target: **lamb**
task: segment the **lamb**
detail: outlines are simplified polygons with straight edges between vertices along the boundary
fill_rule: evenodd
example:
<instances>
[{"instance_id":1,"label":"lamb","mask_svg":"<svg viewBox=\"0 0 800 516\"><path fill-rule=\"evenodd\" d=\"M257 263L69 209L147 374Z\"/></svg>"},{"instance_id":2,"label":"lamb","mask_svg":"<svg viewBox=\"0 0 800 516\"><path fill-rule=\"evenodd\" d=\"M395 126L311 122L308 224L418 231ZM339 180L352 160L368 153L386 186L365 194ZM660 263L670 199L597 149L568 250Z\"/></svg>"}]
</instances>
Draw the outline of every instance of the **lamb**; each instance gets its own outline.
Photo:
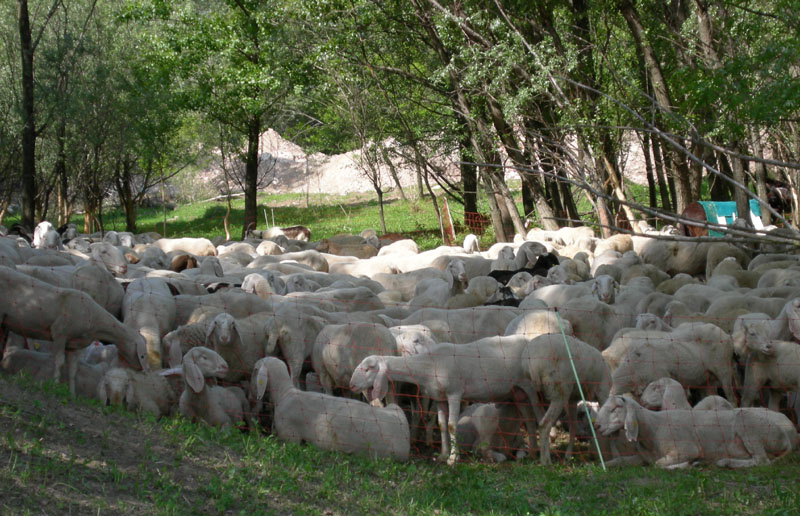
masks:
<instances>
[{"instance_id":1,"label":"lamb","mask_svg":"<svg viewBox=\"0 0 800 516\"><path fill-rule=\"evenodd\" d=\"M502 463L509 457L515 457L520 458L524 453L521 449L524 443L520 422L515 405L510 403L477 403L469 406L461 413L456 429L457 441L462 450L478 453L489 462Z\"/></svg>"},{"instance_id":2,"label":"lamb","mask_svg":"<svg viewBox=\"0 0 800 516\"><path fill-rule=\"evenodd\" d=\"M755 288L759 285L762 275L756 272L744 270L740 264L732 257L728 257L721 261L713 270L710 277L715 277L723 275L733 277L740 287Z\"/></svg>"},{"instance_id":3,"label":"lamb","mask_svg":"<svg viewBox=\"0 0 800 516\"><path fill-rule=\"evenodd\" d=\"M480 252L480 247L478 237L471 233L465 236L462 246L467 253L475 253Z\"/></svg>"},{"instance_id":4,"label":"lamb","mask_svg":"<svg viewBox=\"0 0 800 516\"><path fill-rule=\"evenodd\" d=\"M623 429L628 439L637 442L637 455L609 461L607 465L612 466L622 463L654 463L659 467L670 469L687 467L696 460L715 463L719 466L744 467L769 463L771 458L783 456L798 446L798 435L791 422L781 414L763 409L745 409L716 411L700 410L671 410L656 412L648 410L627 396L611 396L600 409L596 424L601 435L608 437Z\"/></svg>"},{"instance_id":5,"label":"lamb","mask_svg":"<svg viewBox=\"0 0 800 516\"><path fill-rule=\"evenodd\" d=\"M365 357L371 355L388 355L395 356L399 354L395 337L389 329L382 325L366 323L352 323L326 325L318 335L312 349L312 367L319 376L320 382L326 394L332 395L335 388L347 389L349 382L354 370Z\"/></svg>"},{"instance_id":6,"label":"lamb","mask_svg":"<svg viewBox=\"0 0 800 516\"><path fill-rule=\"evenodd\" d=\"M673 328L666 323L663 319L652 313L639 313L636 318L635 328L639 330L669 332L673 332Z\"/></svg>"},{"instance_id":7,"label":"lamb","mask_svg":"<svg viewBox=\"0 0 800 516\"><path fill-rule=\"evenodd\" d=\"M179 410L182 415L194 422L200 420L212 426L219 426L223 427L234 426L245 419L245 414L250 408L243 390L237 387L226 387L206 385L205 377L223 378L227 374L228 366L224 359L216 352L206 347L197 347L189 350L183 358L183 374L186 387L181 395L179 402Z\"/></svg>"},{"instance_id":8,"label":"lamb","mask_svg":"<svg viewBox=\"0 0 800 516\"><path fill-rule=\"evenodd\" d=\"M769 384L771 391L800 391L800 345L793 342L777 340L754 340L749 335L745 340L745 350L749 356L746 366L744 384L742 390L742 406L751 407L762 386ZM779 396L769 396L769 409L778 410L779 406ZM741 355L743 350L738 349Z\"/></svg>"},{"instance_id":9,"label":"lamb","mask_svg":"<svg viewBox=\"0 0 800 516\"><path fill-rule=\"evenodd\" d=\"M98 385L96 397L100 400L101 404L124 405L128 410L132 410L150 413L157 417L170 415L176 401L176 396L169 383L165 377L156 372L147 372L135 371L125 368L113 368L106 371Z\"/></svg>"},{"instance_id":10,"label":"lamb","mask_svg":"<svg viewBox=\"0 0 800 516\"><path fill-rule=\"evenodd\" d=\"M355 400L302 391L294 387L285 364L278 359L269 357L264 359L251 382L257 386L257 398L261 399L269 387L270 399L274 406L273 433L280 439L298 443L306 441L322 449L364 454L374 457L388 457L400 461L407 461L410 450L410 432L404 412L396 405L380 408Z\"/></svg>"},{"instance_id":11,"label":"lamb","mask_svg":"<svg viewBox=\"0 0 800 516\"><path fill-rule=\"evenodd\" d=\"M641 340L630 347L613 373L612 394L622 394L628 392L639 395L649 383L663 377L670 377L689 387L704 387L711 390L711 375L720 383L727 399L732 403L737 404L734 390L735 380L732 361L733 351L732 341L729 335L713 324L701 323L688 326L686 338L677 338L683 327L680 327L663 339Z\"/></svg>"},{"instance_id":12,"label":"lamb","mask_svg":"<svg viewBox=\"0 0 800 516\"><path fill-rule=\"evenodd\" d=\"M530 407L522 405L521 412L525 418L531 452L533 447L533 433L531 413L537 414L540 448L540 463L550 464L550 431L563 411L567 410L570 423L570 441L568 454L572 449L575 435L576 407L572 402L577 400L578 393L573 366L577 372L585 398L603 403L607 398L611 384L610 373L599 351L574 337L551 334L547 334L535 338L523 349L519 357L523 370L523 381L514 385L526 393L530 402ZM539 394L549 405L543 416L539 416Z\"/></svg>"},{"instance_id":13,"label":"lamb","mask_svg":"<svg viewBox=\"0 0 800 516\"><path fill-rule=\"evenodd\" d=\"M650 383L645 389L641 395L642 405L651 410L688 410L692 408L687 398L685 390L681 384L672 378L665 377ZM715 395L704 397L694 408L696 410L731 410L734 408L732 404L723 398Z\"/></svg>"},{"instance_id":14,"label":"lamb","mask_svg":"<svg viewBox=\"0 0 800 516\"><path fill-rule=\"evenodd\" d=\"M221 313L209 321L206 330L205 346L214 350L228 363L228 373L222 378L229 382L238 382L246 378L251 372L255 362L264 356L268 333L267 332L271 324L271 316L264 314L258 314L245 318L238 319L227 313Z\"/></svg>"},{"instance_id":15,"label":"lamb","mask_svg":"<svg viewBox=\"0 0 800 516\"><path fill-rule=\"evenodd\" d=\"M13 331L29 337L54 341L55 357L54 379L59 379L65 360L66 349L74 349L82 344L87 345L95 340L105 340L116 343L123 358L131 367L147 369L145 340L140 334L127 328L84 292L56 287L5 267L0 267L0 292L16 292L10 303L0 304L0 329ZM77 369L69 368L68 381L71 392L75 393L75 377Z\"/></svg>"},{"instance_id":16,"label":"lamb","mask_svg":"<svg viewBox=\"0 0 800 516\"><path fill-rule=\"evenodd\" d=\"M461 401L496 401L511 397L513 387L523 382L523 373L518 356L529 341L525 337L514 336L509 337L492 337L461 345L442 343L423 354L400 357L371 355L363 359L353 373L350 382L350 389L355 392L366 392L370 400L381 399L388 393L388 378L418 385L422 394L436 401L439 426L442 437L442 458L447 457L448 464L452 465L459 458L455 432L459 418Z\"/></svg>"}]
</instances>

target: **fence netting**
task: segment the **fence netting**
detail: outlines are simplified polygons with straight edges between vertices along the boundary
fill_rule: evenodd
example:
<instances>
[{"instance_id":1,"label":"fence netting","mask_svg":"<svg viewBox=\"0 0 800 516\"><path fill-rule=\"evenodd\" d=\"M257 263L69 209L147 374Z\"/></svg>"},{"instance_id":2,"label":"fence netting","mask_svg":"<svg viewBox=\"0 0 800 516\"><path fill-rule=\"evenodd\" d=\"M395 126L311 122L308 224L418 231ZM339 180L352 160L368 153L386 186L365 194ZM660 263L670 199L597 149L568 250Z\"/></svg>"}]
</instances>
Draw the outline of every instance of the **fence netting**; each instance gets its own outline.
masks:
<instances>
[{"instance_id":1,"label":"fence netting","mask_svg":"<svg viewBox=\"0 0 800 516\"><path fill-rule=\"evenodd\" d=\"M25 370L33 379L66 381L75 394L163 417L187 417L201 424L224 426L334 450L400 458L501 461L522 459L595 462L601 449L605 461L667 460L662 466L704 460L730 465L780 456L797 445L796 391L800 390L800 352L793 329L800 327L793 311L780 310L781 303L797 303L796 299L777 302L773 316L735 311L723 317L662 311L644 317L628 307L596 302L600 308L481 306L448 309L441 306L408 307L407 300L389 298L374 280L311 272L304 277L309 290L280 295L244 293L237 284L215 283L212 293L198 283L167 274L108 284L99 281L85 293L68 295L21 265L17 271L1 266L3 370L9 374ZM58 280L57 266L46 273Z\"/></svg>"}]
</instances>

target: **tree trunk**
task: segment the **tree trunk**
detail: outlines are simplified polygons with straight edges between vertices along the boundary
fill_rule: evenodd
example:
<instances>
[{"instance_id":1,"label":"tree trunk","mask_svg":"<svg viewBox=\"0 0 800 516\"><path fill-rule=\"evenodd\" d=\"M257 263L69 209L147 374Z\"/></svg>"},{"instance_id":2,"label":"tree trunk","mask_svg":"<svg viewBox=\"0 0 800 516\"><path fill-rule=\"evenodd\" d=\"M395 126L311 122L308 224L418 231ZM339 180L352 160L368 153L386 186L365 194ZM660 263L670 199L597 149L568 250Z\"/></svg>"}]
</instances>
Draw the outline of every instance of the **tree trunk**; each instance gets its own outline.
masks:
<instances>
[{"instance_id":1,"label":"tree trunk","mask_svg":"<svg viewBox=\"0 0 800 516\"><path fill-rule=\"evenodd\" d=\"M376 193L378 198L379 210L379 216L380 222L381 234L386 234L387 232L385 219L384 208L384 193L382 189L378 187L375 187Z\"/></svg>"},{"instance_id":2,"label":"tree trunk","mask_svg":"<svg viewBox=\"0 0 800 516\"><path fill-rule=\"evenodd\" d=\"M648 133L640 134L639 135L645 163L646 176L648 185L649 203L649 208L657 208L657 187L652 160L650 153L650 143Z\"/></svg>"},{"instance_id":3,"label":"tree trunk","mask_svg":"<svg viewBox=\"0 0 800 516\"><path fill-rule=\"evenodd\" d=\"M245 195L244 218L241 238L244 239L249 229L255 229L257 226L257 190L259 155L259 139L261 131L261 121L259 116L253 116L248 124L248 144L245 167Z\"/></svg>"},{"instance_id":4,"label":"tree trunk","mask_svg":"<svg viewBox=\"0 0 800 516\"><path fill-rule=\"evenodd\" d=\"M398 190L403 201L407 201L408 200L404 191L397 172L396 168L393 163L385 146L379 143L379 147L384 161L389 169L390 174ZM379 202L382 197L383 191L379 195ZM383 231L385 234L385 227Z\"/></svg>"},{"instance_id":5,"label":"tree trunk","mask_svg":"<svg viewBox=\"0 0 800 516\"><path fill-rule=\"evenodd\" d=\"M764 202L767 202L768 195L766 182L767 176L766 165L762 162L754 162L754 173L756 181L756 188L758 197ZM763 159L763 149L760 132L757 127L752 127L750 131L750 138L754 156ZM771 224L772 216L762 205L761 212L761 218L764 226Z\"/></svg>"},{"instance_id":6,"label":"tree trunk","mask_svg":"<svg viewBox=\"0 0 800 516\"><path fill-rule=\"evenodd\" d=\"M33 46L27 0L17 0L18 6L18 19L21 49L22 109L23 124L22 133L22 161L21 224L31 231L35 224L35 206L36 188L35 165L35 142L36 138L34 100L34 93Z\"/></svg>"},{"instance_id":7,"label":"tree trunk","mask_svg":"<svg viewBox=\"0 0 800 516\"><path fill-rule=\"evenodd\" d=\"M747 221L748 225L752 224L750 220L749 197L743 189L735 186L734 189L734 199L736 203L737 213L737 218L743 218ZM733 172L733 180L745 187L747 186L746 168L746 164L743 159L733 156L731 160ZM734 141L731 148L738 151L742 148L738 141Z\"/></svg>"}]
</instances>

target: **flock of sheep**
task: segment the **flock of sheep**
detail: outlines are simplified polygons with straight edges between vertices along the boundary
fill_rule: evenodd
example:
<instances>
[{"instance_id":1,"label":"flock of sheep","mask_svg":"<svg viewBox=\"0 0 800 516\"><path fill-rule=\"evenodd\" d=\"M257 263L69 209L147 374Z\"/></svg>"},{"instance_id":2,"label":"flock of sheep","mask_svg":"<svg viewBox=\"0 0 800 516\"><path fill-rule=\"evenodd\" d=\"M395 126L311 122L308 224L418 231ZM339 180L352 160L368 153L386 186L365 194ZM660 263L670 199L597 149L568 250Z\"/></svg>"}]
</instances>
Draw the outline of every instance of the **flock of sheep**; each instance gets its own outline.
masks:
<instances>
[{"instance_id":1,"label":"flock of sheep","mask_svg":"<svg viewBox=\"0 0 800 516\"><path fill-rule=\"evenodd\" d=\"M214 426L236 426L331 450L407 460L414 444L435 446L437 427L442 459L451 464L465 451L492 462L538 454L542 464L551 463L551 433L558 423L569 427L568 456L578 435L587 433L587 414L597 430L598 446L608 463L651 463L670 468L705 462L734 468L766 463L797 448L796 392L800 392L800 257L764 249L756 255L725 242L663 240L644 233L599 239L588 227L536 230L483 252L470 234L462 245L419 252L413 240L383 241L371 230L310 243L309 229L298 227L251 233L243 242L213 242L200 238L165 239L154 233L77 234L74 227L40 223L30 236L20 227L0 230L0 336L3 372L27 371L34 379L66 381L72 393L164 417L173 413Z\"/></svg>"}]
</instances>

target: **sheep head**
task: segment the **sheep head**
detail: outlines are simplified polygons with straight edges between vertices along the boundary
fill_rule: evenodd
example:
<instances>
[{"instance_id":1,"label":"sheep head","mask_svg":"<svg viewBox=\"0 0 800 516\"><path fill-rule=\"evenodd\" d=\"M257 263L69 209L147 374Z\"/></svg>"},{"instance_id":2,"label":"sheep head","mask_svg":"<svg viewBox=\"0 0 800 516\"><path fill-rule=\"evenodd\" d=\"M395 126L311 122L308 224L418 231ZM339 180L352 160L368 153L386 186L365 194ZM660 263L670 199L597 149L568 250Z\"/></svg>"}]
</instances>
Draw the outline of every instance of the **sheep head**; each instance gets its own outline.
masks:
<instances>
[{"instance_id":1,"label":"sheep head","mask_svg":"<svg viewBox=\"0 0 800 516\"><path fill-rule=\"evenodd\" d=\"M233 342L235 333L239 330L235 318L231 315L227 313L220 313L210 321L207 327L206 334L205 345L211 343L213 347L222 346L228 346Z\"/></svg>"},{"instance_id":2,"label":"sheep head","mask_svg":"<svg viewBox=\"0 0 800 516\"><path fill-rule=\"evenodd\" d=\"M90 244L91 257L94 261L107 269L110 273L116 277L120 277L125 275L128 267L128 263L123 251L106 241Z\"/></svg>"},{"instance_id":3,"label":"sheep head","mask_svg":"<svg viewBox=\"0 0 800 516\"><path fill-rule=\"evenodd\" d=\"M272 373L287 378L289 377L288 369L285 363L279 359L272 357L265 357L259 361L259 366L254 376L254 380L256 384L256 399L260 401L263 397L269 384L270 371L272 368Z\"/></svg>"},{"instance_id":4,"label":"sheep head","mask_svg":"<svg viewBox=\"0 0 800 516\"><path fill-rule=\"evenodd\" d=\"M387 367L385 358L376 355L372 355L365 358L354 371L349 383L350 389L354 392L361 392L365 393L367 398L370 402L374 400L384 398L388 391Z\"/></svg>"},{"instance_id":5,"label":"sheep head","mask_svg":"<svg viewBox=\"0 0 800 516\"><path fill-rule=\"evenodd\" d=\"M749 351L761 352L768 355L772 353L772 347L770 343L772 338L771 331L771 318L766 313L751 313L738 316L734 323L732 335L733 339L733 347L736 354L742 357Z\"/></svg>"},{"instance_id":6,"label":"sheep head","mask_svg":"<svg viewBox=\"0 0 800 516\"><path fill-rule=\"evenodd\" d=\"M451 290L463 291L468 286L468 279L464 262L459 259L451 259L445 269L447 276L447 281Z\"/></svg>"},{"instance_id":7,"label":"sheep head","mask_svg":"<svg viewBox=\"0 0 800 516\"><path fill-rule=\"evenodd\" d=\"M227 374L228 370L228 363L214 350L201 346L190 349L184 356L183 361L183 366L184 378L189 388L196 393L200 392L204 389L205 383L205 377L210 376L221 378Z\"/></svg>"},{"instance_id":8,"label":"sheep head","mask_svg":"<svg viewBox=\"0 0 800 516\"><path fill-rule=\"evenodd\" d=\"M427 333L423 330L407 330L394 333L398 352L402 356L414 355L424 353L430 350L436 343L431 336L432 333L428 328Z\"/></svg>"},{"instance_id":9,"label":"sheep head","mask_svg":"<svg viewBox=\"0 0 800 516\"><path fill-rule=\"evenodd\" d=\"M796 339L800 340L800 298L794 298L785 305L784 310L784 315L788 321L788 326L793 337Z\"/></svg>"},{"instance_id":10,"label":"sheep head","mask_svg":"<svg viewBox=\"0 0 800 516\"><path fill-rule=\"evenodd\" d=\"M616 294L619 289L619 284L614 278L609 275L600 275L593 280L592 287L592 292L599 300L608 304L614 304Z\"/></svg>"},{"instance_id":11,"label":"sheep head","mask_svg":"<svg viewBox=\"0 0 800 516\"><path fill-rule=\"evenodd\" d=\"M595 426L600 434L606 437L621 429L625 430L626 438L630 441L636 441L638 438L638 422L636 418L636 411L639 406L634 400L626 396L610 396L600 408L595 422Z\"/></svg>"}]
</instances>

